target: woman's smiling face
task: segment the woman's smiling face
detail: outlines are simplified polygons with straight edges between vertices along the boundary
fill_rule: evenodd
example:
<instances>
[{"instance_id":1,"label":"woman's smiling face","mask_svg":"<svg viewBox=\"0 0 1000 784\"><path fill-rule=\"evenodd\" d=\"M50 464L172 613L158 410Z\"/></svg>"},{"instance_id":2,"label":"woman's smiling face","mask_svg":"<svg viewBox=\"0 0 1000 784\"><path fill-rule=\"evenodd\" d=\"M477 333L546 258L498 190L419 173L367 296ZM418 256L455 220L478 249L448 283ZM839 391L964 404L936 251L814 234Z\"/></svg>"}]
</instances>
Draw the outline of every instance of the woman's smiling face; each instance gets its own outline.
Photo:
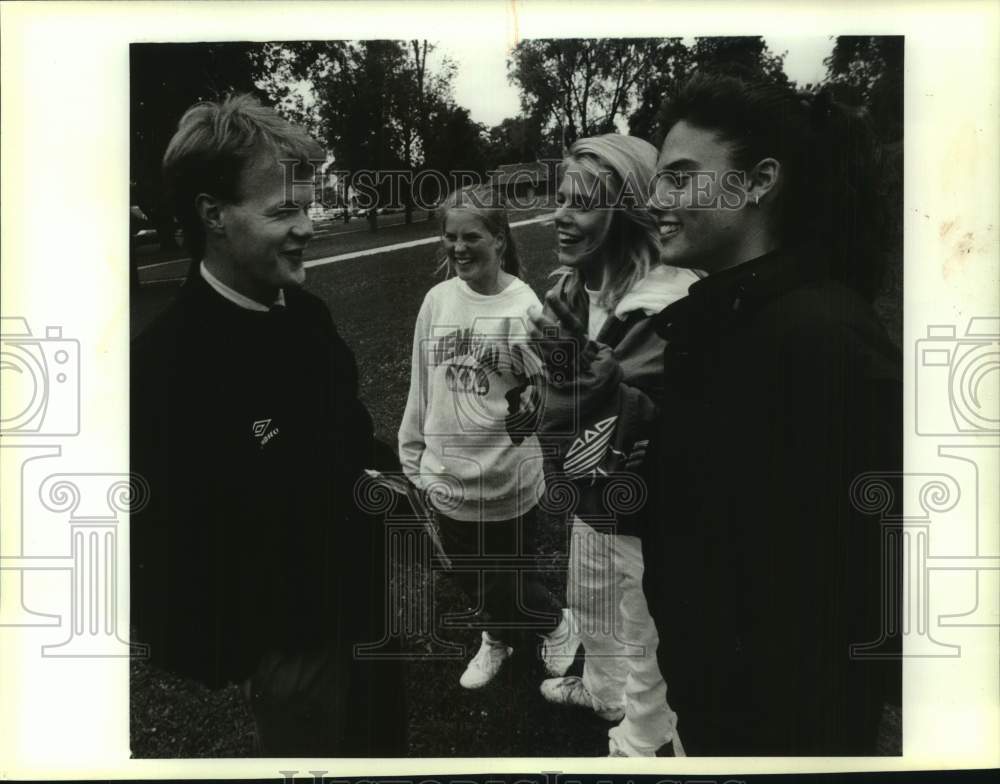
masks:
<instances>
[{"instance_id":1,"label":"woman's smiling face","mask_svg":"<svg viewBox=\"0 0 1000 784\"><path fill-rule=\"evenodd\" d=\"M482 219L472 209L451 208L445 218L442 240L449 263L456 276L466 282L475 292L486 294L494 293L499 276L503 240L501 236L490 233Z\"/></svg>"},{"instance_id":2,"label":"woman's smiling face","mask_svg":"<svg viewBox=\"0 0 1000 784\"><path fill-rule=\"evenodd\" d=\"M648 205L658 225L662 261L673 266L702 269L712 273L731 264L746 232L747 207L743 187L743 173L736 170L730 156L730 145L720 139L716 132L679 121L671 128L664 141L659 156L655 191Z\"/></svg>"},{"instance_id":3,"label":"woman's smiling face","mask_svg":"<svg viewBox=\"0 0 1000 784\"><path fill-rule=\"evenodd\" d=\"M593 169L572 159L566 161L556 199L557 208L554 219L558 242L558 259L561 264L576 267L593 258L600 248L607 234L612 216L612 211L607 203L606 192L607 179L598 176Z\"/></svg>"}]
</instances>

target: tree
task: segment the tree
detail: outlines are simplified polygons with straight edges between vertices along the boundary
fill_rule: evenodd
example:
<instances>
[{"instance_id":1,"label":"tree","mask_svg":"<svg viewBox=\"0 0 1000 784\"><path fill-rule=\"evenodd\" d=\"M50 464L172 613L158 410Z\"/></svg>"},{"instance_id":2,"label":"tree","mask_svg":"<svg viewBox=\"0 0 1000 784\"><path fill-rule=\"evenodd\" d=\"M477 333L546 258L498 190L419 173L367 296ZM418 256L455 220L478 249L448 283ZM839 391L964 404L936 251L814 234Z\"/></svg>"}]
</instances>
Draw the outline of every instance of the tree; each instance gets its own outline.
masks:
<instances>
[{"instance_id":1,"label":"tree","mask_svg":"<svg viewBox=\"0 0 1000 784\"><path fill-rule=\"evenodd\" d=\"M690 52L692 68L702 71L714 71L738 75L742 77L781 84L789 84L789 80L783 69L785 53L775 54L770 51L764 39L760 36L729 36L725 37L705 37L697 38Z\"/></svg>"},{"instance_id":2,"label":"tree","mask_svg":"<svg viewBox=\"0 0 1000 784\"><path fill-rule=\"evenodd\" d=\"M665 39L656 52L653 64L644 80L640 82L636 109L629 117L629 134L652 141L656 128L656 120L665 96L670 95L689 76L693 66L690 52L680 39Z\"/></svg>"},{"instance_id":3,"label":"tree","mask_svg":"<svg viewBox=\"0 0 1000 784\"><path fill-rule=\"evenodd\" d=\"M487 153L486 130L484 126L472 120L467 109L452 103L438 103L428 115L427 138L424 149L424 164L422 168L426 170L433 169L440 172L460 170L484 173L487 166Z\"/></svg>"},{"instance_id":4,"label":"tree","mask_svg":"<svg viewBox=\"0 0 1000 784\"><path fill-rule=\"evenodd\" d=\"M342 41L304 41L300 42L264 44L254 56L256 71L260 74L257 84L267 94L269 103L288 120L304 127L316 138L321 138L323 133L319 104L315 84L335 75L342 66L348 44Z\"/></svg>"},{"instance_id":5,"label":"tree","mask_svg":"<svg viewBox=\"0 0 1000 784\"><path fill-rule=\"evenodd\" d=\"M579 136L615 131L627 117L630 134L651 139L663 100L695 70L724 70L784 84L789 82L783 70L783 54L772 54L762 36L748 37L698 37L689 49L679 38L526 40L517 45L508 62L509 79L520 87L523 113L527 116L538 118L550 136L569 142Z\"/></svg>"},{"instance_id":6,"label":"tree","mask_svg":"<svg viewBox=\"0 0 1000 784\"><path fill-rule=\"evenodd\" d=\"M445 141L449 146L476 142L479 128L471 128L467 111L464 116L455 113L452 101L452 83L457 69L454 63L446 58L437 72L431 73L427 71L427 56L437 48L426 40L413 40L407 41L407 53L402 69L399 87L399 117L403 137L405 169L412 173L428 165L427 149L436 141ZM406 224L412 221L413 200L409 188L403 191Z\"/></svg>"},{"instance_id":7,"label":"tree","mask_svg":"<svg viewBox=\"0 0 1000 784\"><path fill-rule=\"evenodd\" d=\"M866 106L882 141L887 144L903 139L903 70L904 38L900 36L838 36L831 54L824 62L827 67L827 80L839 93L837 97L850 103Z\"/></svg>"},{"instance_id":8,"label":"tree","mask_svg":"<svg viewBox=\"0 0 1000 784\"><path fill-rule=\"evenodd\" d=\"M755 80L771 82L785 85L789 83L783 64L785 54L773 54L761 36L743 37L698 37L690 48L683 45L679 39L671 39L661 47L654 65L641 89L637 109L629 118L630 133L657 143L659 134L665 130L659 127L662 110L672 94L696 71L725 73Z\"/></svg>"},{"instance_id":9,"label":"tree","mask_svg":"<svg viewBox=\"0 0 1000 784\"><path fill-rule=\"evenodd\" d=\"M358 171L365 169L377 171L400 167L403 159L404 138L396 110L399 76L405 56L403 45L397 41L368 40L353 42L295 42L270 45L265 56L272 69L266 85L271 100L287 109L300 112L300 121L313 130L333 155L336 169L345 172L343 187L345 192L356 188ZM369 216L373 231L377 227L374 212Z\"/></svg>"},{"instance_id":10,"label":"tree","mask_svg":"<svg viewBox=\"0 0 1000 784\"><path fill-rule=\"evenodd\" d=\"M520 87L522 108L525 115L539 119L550 134L568 144L577 137L616 131L618 121L625 118L635 99L637 84L646 80L665 39L536 39L519 42L508 61L508 77Z\"/></svg>"},{"instance_id":11,"label":"tree","mask_svg":"<svg viewBox=\"0 0 1000 784\"><path fill-rule=\"evenodd\" d=\"M554 150L546 149L542 120L535 116L522 116L514 118L506 118L498 125L489 130L488 162L492 166L496 166L529 161L552 154L558 155L559 151L558 147Z\"/></svg>"},{"instance_id":12,"label":"tree","mask_svg":"<svg viewBox=\"0 0 1000 784\"><path fill-rule=\"evenodd\" d=\"M130 48L130 104L131 142L130 159L134 201L149 217L156 227L161 245L166 248L176 247L171 207L166 201L162 179L161 164L164 153L181 117L190 106L199 101L220 99L233 92L248 92L264 96L255 86L255 53L260 44L235 42L206 44L132 44Z\"/></svg>"},{"instance_id":13,"label":"tree","mask_svg":"<svg viewBox=\"0 0 1000 784\"><path fill-rule=\"evenodd\" d=\"M877 171L870 174L880 184L881 200L885 210L885 236L888 242L887 269L887 286L875 305L897 342L902 333L903 245L903 78L904 38L900 36L838 36L831 54L824 62L827 67L827 82L833 89L837 99L849 104L865 107L881 144Z\"/></svg>"},{"instance_id":14,"label":"tree","mask_svg":"<svg viewBox=\"0 0 1000 784\"><path fill-rule=\"evenodd\" d=\"M371 181L363 184L368 193L374 186L382 203L392 195L390 179L381 179L381 173L392 170L416 173L426 162L426 151L432 144L432 129L460 132L461 123L441 123L436 114L451 112L451 87L456 67L447 58L433 73L428 67L428 57L435 49L429 41L368 40L349 42L297 42L273 45L267 54L274 74L268 83L269 96L289 111L301 113L301 121L312 129L334 155L336 170L347 172L345 187L358 190L357 172L371 169ZM412 204L408 187L401 192L408 222L412 219ZM373 231L377 228L376 216L370 212L369 220Z\"/></svg>"}]
</instances>

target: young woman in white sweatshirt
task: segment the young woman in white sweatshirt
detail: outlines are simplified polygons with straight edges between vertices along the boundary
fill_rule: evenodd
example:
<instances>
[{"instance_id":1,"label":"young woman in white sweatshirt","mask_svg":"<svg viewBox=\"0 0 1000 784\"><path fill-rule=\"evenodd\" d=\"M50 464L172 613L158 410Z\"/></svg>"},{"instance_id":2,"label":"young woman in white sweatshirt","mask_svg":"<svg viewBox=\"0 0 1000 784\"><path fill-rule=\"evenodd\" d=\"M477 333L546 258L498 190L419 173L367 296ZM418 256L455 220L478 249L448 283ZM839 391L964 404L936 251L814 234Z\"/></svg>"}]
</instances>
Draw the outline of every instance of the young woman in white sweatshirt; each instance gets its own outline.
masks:
<instances>
[{"instance_id":1,"label":"young woman in white sweatshirt","mask_svg":"<svg viewBox=\"0 0 1000 784\"><path fill-rule=\"evenodd\" d=\"M530 569L531 554L524 545L535 525L536 505L544 490L542 455L537 436L510 436L507 429L516 418L520 391L542 372L541 364L528 347L528 309L540 303L533 290L518 277L520 263L505 211L490 188L475 186L453 192L442 207L442 250L449 277L428 291L418 315L414 336L409 395L399 433L400 460L407 477L424 493L437 515L442 544L454 566L453 577L479 607L476 614L484 626L481 647L460 678L463 688L478 689L491 681L516 647L530 648L540 635L555 628L560 609ZM511 557L522 562L516 573L510 571Z\"/></svg>"}]
</instances>

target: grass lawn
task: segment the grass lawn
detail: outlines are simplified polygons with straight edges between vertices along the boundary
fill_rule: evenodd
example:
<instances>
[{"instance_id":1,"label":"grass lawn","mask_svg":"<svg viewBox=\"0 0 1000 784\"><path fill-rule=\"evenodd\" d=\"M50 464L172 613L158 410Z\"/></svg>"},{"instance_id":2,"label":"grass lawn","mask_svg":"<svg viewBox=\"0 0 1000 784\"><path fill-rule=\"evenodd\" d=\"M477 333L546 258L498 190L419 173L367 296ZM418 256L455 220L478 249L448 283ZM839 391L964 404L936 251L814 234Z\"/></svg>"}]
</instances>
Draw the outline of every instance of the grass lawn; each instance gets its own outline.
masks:
<instances>
[{"instance_id":1,"label":"grass lawn","mask_svg":"<svg viewBox=\"0 0 1000 784\"><path fill-rule=\"evenodd\" d=\"M409 756L434 757L551 756L606 756L609 724L582 710L560 708L545 703L537 689L543 677L540 663L523 656L511 660L494 683L479 692L464 691L457 683L465 662L415 660L408 665L409 698ZM437 245L429 244L310 269L306 287L327 302L340 331L358 359L362 397L373 415L378 437L393 445L407 394L413 326L424 294L440 278L435 274ZM135 660L132 664L131 703L132 753L138 757L239 757L253 755L252 723L235 686L214 692ZM514 230L526 271L524 277L540 296L547 288L547 276L555 266L553 226L535 223ZM342 236L335 249L314 247L312 258L351 251L378 237L386 245L436 231L433 222L369 233ZM177 290L176 284L162 283L142 286L132 299L132 328L135 335L161 310ZM463 610L468 602L446 578L438 575L434 591L438 614ZM565 532L551 520L544 520L539 550L554 556L565 549ZM470 658L479 645L476 633L444 629L440 637L464 645ZM902 291L894 290L888 318L898 317ZM561 582L552 574L550 588L561 596ZM676 644L665 629L664 644ZM898 711L889 720L899 723ZM899 753L892 745L885 752ZM579 660L571 672L579 672Z\"/></svg>"}]
</instances>

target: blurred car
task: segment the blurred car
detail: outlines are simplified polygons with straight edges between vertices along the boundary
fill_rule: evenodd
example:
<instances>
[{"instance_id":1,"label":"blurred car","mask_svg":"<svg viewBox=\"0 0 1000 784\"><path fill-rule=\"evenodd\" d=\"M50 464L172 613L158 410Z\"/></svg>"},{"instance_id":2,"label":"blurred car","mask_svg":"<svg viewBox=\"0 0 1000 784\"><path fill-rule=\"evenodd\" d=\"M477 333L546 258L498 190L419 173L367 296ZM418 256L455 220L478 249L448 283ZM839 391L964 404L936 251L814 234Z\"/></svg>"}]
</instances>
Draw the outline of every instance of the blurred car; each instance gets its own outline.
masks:
<instances>
[{"instance_id":1,"label":"blurred car","mask_svg":"<svg viewBox=\"0 0 1000 784\"><path fill-rule=\"evenodd\" d=\"M148 217L141 209L138 205L132 205L129 210L130 230L130 237L133 245L141 245L155 243L158 241L158 232L152 225Z\"/></svg>"}]
</instances>

